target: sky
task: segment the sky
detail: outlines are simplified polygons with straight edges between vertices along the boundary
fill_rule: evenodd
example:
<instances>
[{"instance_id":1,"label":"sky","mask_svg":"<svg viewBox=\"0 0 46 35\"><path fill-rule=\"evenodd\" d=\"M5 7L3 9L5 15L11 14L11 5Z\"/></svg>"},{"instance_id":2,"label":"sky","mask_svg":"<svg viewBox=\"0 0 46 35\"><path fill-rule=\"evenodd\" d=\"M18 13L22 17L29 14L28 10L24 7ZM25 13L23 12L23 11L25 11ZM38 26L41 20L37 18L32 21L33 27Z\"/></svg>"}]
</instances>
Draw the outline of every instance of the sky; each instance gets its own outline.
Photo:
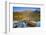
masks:
<instances>
[{"instance_id":1,"label":"sky","mask_svg":"<svg viewBox=\"0 0 46 35\"><path fill-rule=\"evenodd\" d=\"M40 10L40 8L30 7L13 7L13 12L17 12L15 11L21 12L25 10L32 10L30 11Z\"/></svg>"}]
</instances>

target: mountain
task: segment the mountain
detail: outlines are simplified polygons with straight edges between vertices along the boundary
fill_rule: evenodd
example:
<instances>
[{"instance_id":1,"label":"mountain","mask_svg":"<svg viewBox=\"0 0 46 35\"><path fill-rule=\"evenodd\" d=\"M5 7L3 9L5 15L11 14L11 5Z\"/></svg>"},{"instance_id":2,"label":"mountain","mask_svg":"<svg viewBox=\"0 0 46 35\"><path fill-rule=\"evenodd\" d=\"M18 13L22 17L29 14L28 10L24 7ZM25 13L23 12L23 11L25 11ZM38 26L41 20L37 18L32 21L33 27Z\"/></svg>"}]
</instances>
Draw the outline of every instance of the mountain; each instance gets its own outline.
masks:
<instances>
[{"instance_id":1,"label":"mountain","mask_svg":"<svg viewBox=\"0 0 46 35\"><path fill-rule=\"evenodd\" d=\"M35 21L39 21L40 19L40 13L39 15L40 12L36 10L37 11L33 12L30 10L25 10L21 12L13 12L13 20L29 20L33 21L31 20Z\"/></svg>"}]
</instances>

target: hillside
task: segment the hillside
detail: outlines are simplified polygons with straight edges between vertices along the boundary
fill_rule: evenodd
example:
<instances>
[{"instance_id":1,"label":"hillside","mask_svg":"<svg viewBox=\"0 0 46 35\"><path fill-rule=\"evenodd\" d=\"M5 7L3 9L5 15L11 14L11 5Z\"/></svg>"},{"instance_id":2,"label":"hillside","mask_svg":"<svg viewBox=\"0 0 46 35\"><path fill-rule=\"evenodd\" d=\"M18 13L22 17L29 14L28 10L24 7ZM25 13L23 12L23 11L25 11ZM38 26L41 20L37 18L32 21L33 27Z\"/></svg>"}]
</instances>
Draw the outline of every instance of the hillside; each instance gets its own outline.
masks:
<instances>
[{"instance_id":1,"label":"hillside","mask_svg":"<svg viewBox=\"0 0 46 35\"><path fill-rule=\"evenodd\" d=\"M34 13L31 11L24 11L22 12L13 12L13 20L28 20L39 21L40 19L40 13L38 13L34 12Z\"/></svg>"}]
</instances>

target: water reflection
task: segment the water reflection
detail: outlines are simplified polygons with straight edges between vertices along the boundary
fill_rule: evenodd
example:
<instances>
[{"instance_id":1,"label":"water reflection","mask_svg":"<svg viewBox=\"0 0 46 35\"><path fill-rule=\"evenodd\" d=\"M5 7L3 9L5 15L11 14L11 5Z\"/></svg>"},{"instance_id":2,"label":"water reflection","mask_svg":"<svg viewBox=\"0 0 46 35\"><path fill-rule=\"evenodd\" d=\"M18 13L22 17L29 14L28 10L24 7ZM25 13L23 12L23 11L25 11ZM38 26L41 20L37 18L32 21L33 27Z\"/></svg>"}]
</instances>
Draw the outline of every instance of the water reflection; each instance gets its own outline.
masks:
<instances>
[{"instance_id":1,"label":"water reflection","mask_svg":"<svg viewBox=\"0 0 46 35\"><path fill-rule=\"evenodd\" d=\"M22 22L15 23L13 24L13 28L21 28L30 27L27 22L21 21ZM34 27L40 27L40 21L38 21L35 25Z\"/></svg>"}]
</instances>

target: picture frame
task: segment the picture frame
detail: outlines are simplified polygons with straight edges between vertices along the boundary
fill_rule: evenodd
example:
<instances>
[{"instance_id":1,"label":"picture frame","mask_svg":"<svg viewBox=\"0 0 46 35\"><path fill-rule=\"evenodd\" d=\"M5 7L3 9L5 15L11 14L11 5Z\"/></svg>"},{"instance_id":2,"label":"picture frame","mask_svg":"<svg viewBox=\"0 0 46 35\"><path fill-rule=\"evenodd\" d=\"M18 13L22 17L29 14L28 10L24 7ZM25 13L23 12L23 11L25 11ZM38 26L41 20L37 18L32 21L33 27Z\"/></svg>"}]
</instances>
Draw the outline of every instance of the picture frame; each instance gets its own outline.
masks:
<instances>
[{"instance_id":1,"label":"picture frame","mask_svg":"<svg viewBox=\"0 0 46 35\"><path fill-rule=\"evenodd\" d=\"M45 18L44 20L45 17L44 16L45 15L44 12L43 13L44 9L44 5L42 4L36 4L24 3L9 3L7 7L7 29L6 27L7 31L5 32L15 32L24 31L22 32L26 31L30 31L31 29L32 32L36 32L34 31L38 32L41 31L39 32L44 31L45 31L45 30L44 26L45 28L44 23ZM40 27L32 27L20 28L13 28L13 7L33 7L40 8ZM43 18L42 19L42 17L43 17ZM43 30L43 28L44 28L44 29ZM44 14L44 15L43 15L43 14Z\"/></svg>"}]
</instances>

